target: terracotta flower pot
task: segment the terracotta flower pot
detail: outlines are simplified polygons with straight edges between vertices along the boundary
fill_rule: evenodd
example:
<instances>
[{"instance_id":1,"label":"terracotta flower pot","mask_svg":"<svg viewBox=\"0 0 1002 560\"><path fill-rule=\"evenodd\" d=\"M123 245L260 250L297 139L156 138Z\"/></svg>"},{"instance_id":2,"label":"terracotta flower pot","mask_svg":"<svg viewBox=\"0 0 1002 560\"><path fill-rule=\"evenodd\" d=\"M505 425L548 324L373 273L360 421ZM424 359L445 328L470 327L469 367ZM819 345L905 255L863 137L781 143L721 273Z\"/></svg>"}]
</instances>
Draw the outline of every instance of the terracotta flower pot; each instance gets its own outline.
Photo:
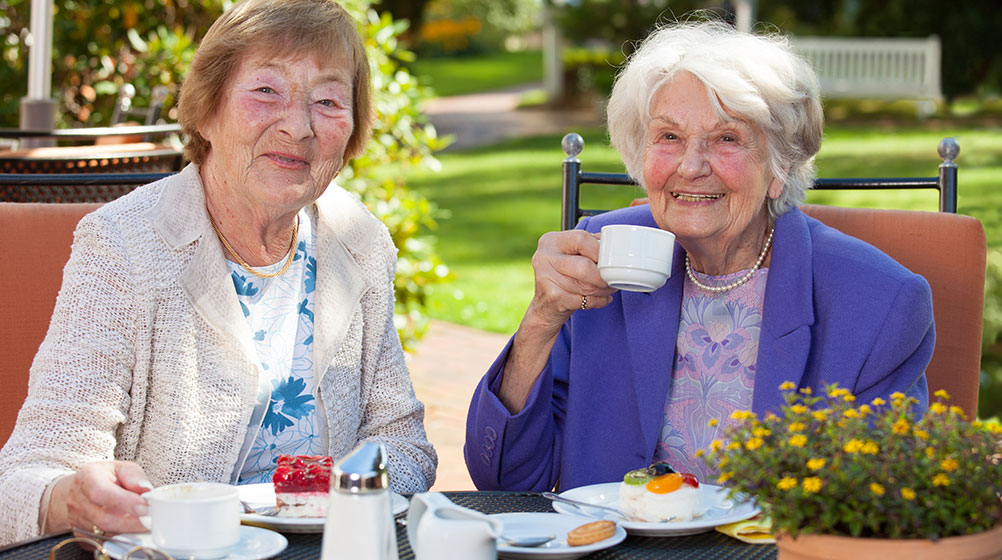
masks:
<instances>
[{"instance_id":1,"label":"terracotta flower pot","mask_svg":"<svg viewBox=\"0 0 1002 560\"><path fill-rule=\"evenodd\" d=\"M943 538L937 541L925 539L884 539L802 534L795 538L782 534L777 537L778 560L887 560L891 558L906 558L910 560L999 560L1002 556L1002 524L979 534Z\"/></svg>"}]
</instances>

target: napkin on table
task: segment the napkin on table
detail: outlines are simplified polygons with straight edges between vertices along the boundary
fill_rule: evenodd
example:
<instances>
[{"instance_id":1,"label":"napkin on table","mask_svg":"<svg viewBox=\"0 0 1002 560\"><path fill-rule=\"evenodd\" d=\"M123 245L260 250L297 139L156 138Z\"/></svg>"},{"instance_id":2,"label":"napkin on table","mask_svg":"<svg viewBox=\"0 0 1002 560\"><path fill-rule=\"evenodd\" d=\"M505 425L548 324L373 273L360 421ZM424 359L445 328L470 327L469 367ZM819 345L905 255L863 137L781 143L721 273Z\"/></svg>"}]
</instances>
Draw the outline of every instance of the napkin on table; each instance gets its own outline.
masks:
<instances>
[{"instance_id":1,"label":"napkin on table","mask_svg":"<svg viewBox=\"0 0 1002 560\"><path fill-rule=\"evenodd\" d=\"M775 543L776 541L771 532L771 520L761 513L751 518L743 521L717 526L716 530L724 534L747 543L760 544Z\"/></svg>"}]
</instances>

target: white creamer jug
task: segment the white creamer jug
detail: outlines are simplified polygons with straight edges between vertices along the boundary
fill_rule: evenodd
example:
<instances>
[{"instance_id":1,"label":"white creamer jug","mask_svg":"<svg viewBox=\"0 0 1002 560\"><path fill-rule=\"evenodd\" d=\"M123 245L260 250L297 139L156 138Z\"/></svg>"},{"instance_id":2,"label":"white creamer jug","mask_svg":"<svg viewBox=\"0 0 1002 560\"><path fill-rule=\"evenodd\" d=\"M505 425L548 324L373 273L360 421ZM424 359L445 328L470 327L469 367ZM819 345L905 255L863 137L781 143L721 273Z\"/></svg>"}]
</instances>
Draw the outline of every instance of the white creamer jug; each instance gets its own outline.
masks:
<instances>
[{"instance_id":1,"label":"white creamer jug","mask_svg":"<svg viewBox=\"0 0 1002 560\"><path fill-rule=\"evenodd\" d=\"M456 505L443 495L435 492L417 494L411 499L407 519L407 528L408 538L416 560L435 560L452 559L475 560L493 560L497 558L496 540L503 532L503 523L482 513Z\"/></svg>"},{"instance_id":2,"label":"white creamer jug","mask_svg":"<svg viewBox=\"0 0 1002 560\"><path fill-rule=\"evenodd\" d=\"M366 443L357 448L333 468L332 473L328 512L324 527L321 560L398 560L396 533L391 507L391 500L388 481L386 452L382 444Z\"/></svg>"}]
</instances>

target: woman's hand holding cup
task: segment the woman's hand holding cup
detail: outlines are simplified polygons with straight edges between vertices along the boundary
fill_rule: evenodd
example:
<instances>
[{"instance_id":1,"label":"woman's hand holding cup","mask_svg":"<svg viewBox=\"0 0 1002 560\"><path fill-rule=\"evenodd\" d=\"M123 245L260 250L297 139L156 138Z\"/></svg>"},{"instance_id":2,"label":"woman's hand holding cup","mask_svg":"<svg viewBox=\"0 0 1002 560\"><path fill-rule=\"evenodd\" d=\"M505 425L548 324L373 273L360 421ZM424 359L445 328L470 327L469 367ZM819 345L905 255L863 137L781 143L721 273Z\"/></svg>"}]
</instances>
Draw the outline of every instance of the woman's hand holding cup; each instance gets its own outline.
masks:
<instances>
[{"instance_id":1,"label":"woman's hand holding cup","mask_svg":"<svg viewBox=\"0 0 1002 560\"><path fill-rule=\"evenodd\" d=\"M148 514L148 503L139 495L152 489L152 485L141 467L135 463L123 461L101 461L87 464L76 472L58 479L52 488L45 524L45 532L60 531L75 527L89 532L114 534L118 533L141 532L146 530L139 517Z\"/></svg>"},{"instance_id":2,"label":"woman's hand holding cup","mask_svg":"<svg viewBox=\"0 0 1002 560\"><path fill-rule=\"evenodd\" d=\"M535 293L528 312L535 315L540 322L555 330L559 329L574 312L583 309L597 309L609 304L615 291L601 277L597 266L599 255L599 236L582 230L545 233L539 240L537 250L532 259L535 282Z\"/></svg>"}]
</instances>

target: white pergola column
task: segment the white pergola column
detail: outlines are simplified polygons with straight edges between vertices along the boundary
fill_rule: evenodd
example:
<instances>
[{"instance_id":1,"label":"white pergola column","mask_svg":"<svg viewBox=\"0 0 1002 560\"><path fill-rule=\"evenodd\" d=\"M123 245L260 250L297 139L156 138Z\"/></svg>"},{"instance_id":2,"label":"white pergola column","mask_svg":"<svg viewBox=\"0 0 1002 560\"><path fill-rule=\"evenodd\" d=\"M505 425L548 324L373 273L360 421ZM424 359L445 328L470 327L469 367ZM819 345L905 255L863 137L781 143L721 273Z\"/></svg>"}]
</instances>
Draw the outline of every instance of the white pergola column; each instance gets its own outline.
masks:
<instances>
[{"instance_id":1,"label":"white pergola column","mask_svg":"<svg viewBox=\"0 0 1002 560\"><path fill-rule=\"evenodd\" d=\"M32 0L30 18L28 91L26 96L21 99L20 125L21 129L34 129L49 130L54 129L57 101L51 97L52 82L52 49L53 7L52 0ZM54 141L46 139L26 139L21 142L21 147L35 147L43 145L53 145Z\"/></svg>"}]
</instances>

